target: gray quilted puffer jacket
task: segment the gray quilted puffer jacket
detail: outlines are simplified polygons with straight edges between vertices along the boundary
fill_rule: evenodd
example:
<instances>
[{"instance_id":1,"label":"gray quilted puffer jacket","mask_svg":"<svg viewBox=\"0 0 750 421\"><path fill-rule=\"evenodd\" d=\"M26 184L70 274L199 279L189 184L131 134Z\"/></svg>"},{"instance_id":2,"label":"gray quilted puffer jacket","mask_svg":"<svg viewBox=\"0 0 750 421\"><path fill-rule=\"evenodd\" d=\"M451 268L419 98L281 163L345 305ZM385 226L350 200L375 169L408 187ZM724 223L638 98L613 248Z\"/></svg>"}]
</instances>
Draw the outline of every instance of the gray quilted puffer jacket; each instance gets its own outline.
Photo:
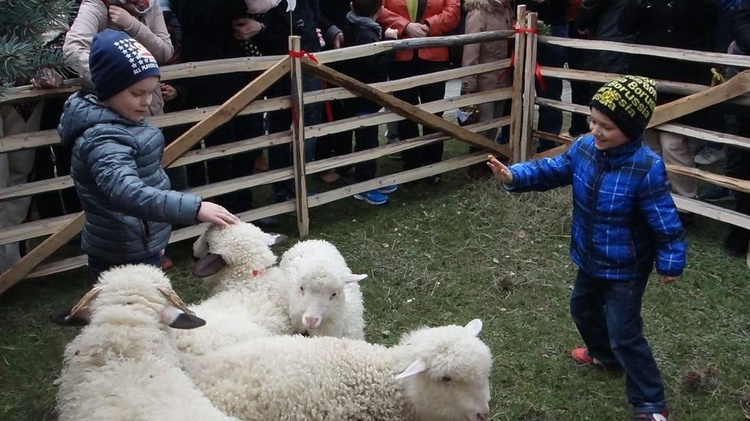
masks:
<instances>
[{"instance_id":1,"label":"gray quilted puffer jacket","mask_svg":"<svg viewBox=\"0 0 750 421\"><path fill-rule=\"evenodd\" d=\"M142 120L136 123L122 117L112 110L100 104L93 94L74 93L66 102L58 129L63 145L72 147L71 175L86 215L81 244L82 250L89 255L117 264L139 261L159 252L167 246L172 224L194 224L202 197L170 190L170 182L161 165L164 143L164 139L159 129Z\"/></svg>"}]
</instances>

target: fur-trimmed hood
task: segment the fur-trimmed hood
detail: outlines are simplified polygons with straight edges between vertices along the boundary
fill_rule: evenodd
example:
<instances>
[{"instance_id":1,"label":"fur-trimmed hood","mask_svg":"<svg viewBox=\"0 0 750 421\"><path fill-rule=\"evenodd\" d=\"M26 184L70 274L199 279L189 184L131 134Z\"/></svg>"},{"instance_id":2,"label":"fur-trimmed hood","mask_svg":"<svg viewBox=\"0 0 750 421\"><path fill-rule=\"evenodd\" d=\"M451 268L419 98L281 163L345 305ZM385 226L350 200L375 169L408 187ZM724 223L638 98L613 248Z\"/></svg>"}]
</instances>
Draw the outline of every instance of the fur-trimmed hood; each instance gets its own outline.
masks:
<instances>
[{"instance_id":1,"label":"fur-trimmed hood","mask_svg":"<svg viewBox=\"0 0 750 421\"><path fill-rule=\"evenodd\" d=\"M463 8L467 11L476 10L486 10L488 11L506 8L509 8L512 4L510 0L466 0Z\"/></svg>"}]
</instances>

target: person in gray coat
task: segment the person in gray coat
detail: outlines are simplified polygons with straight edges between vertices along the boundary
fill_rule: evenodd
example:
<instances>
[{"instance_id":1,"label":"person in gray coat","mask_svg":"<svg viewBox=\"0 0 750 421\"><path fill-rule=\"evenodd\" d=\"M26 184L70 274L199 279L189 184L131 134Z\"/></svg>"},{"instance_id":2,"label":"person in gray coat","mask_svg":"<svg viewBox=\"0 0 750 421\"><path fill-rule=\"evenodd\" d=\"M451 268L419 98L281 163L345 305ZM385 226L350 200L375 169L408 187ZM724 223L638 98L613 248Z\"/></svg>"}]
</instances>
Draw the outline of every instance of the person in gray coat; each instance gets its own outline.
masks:
<instances>
[{"instance_id":1,"label":"person in gray coat","mask_svg":"<svg viewBox=\"0 0 750 421\"><path fill-rule=\"evenodd\" d=\"M143 119L152 100L152 93L159 82L160 73L156 61L146 48L125 33L107 29L97 34L93 40L89 63L95 94L80 92L71 95L66 102L58 129L63 144L72 148L71 174L86 217L81 243L95 280L101 272L118 265L140 263L159 265L161 254L168 243L172 223L192 224L196 221L227 225L237 222L238 218L219 205L203 201L200 196L170 190L170 182L161 164L165 141L160 130Z\"/></svg>"}]
</instances>

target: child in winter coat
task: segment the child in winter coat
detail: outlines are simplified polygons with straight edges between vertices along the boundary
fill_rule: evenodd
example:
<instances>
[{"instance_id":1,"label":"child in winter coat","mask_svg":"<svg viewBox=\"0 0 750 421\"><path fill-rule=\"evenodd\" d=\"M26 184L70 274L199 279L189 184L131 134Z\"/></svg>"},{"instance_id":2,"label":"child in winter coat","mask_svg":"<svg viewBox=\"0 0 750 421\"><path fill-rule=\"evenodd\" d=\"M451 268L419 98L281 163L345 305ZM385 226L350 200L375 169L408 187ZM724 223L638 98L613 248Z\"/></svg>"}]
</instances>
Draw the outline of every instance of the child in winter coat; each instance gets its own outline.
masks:
<instances>
[{"instance_id":1,"label":"child in winter coat","mask_svg":"<svg viewBox=\"0 0 750 421\"><path fill-rule=\"evenodd\" d=\"M577 363L593 364L622 369L626 375L628 398L634 410L634 420L666 420L668 416L663 384L651 350L643 334L640 303L655 261L662 285L676 280L686 265L686 245L683 229L672 198L664 164L660 157L642 144L644 131L656 104L655 81L639 76L624 76L603 86L591 100L591 132L581 137L562 155L507 167L490 155L488 164L498 179L512 192L550 189L572 183L574 205L571 232L571 258L579 268L570 302L571 314L586 347L573 349L572 356Z\"/></svg>"},{"instance_id":2,"label":"child in winter coat","mask_svg":"<svg viewBox=\"0 0 750 421\"><path fill-rule=\"evenodd\" d=\"M81 243L95 280L101 272L118 265L141 263L159 265L161 253L168 243L172 224L192 224L197 221L226 225L239 221L236 217L219 205L202 201L200 196L170 190L170 183L162 167L164 140L160 130L143 119L159 85L160 71L152 54L142 45L122 32L107 29L94 35L89 62L91 78L97 94L77 92L66 101L58 130L64 145L72 147L71 174L86 216Z\"/></svg>"}]
</instances>

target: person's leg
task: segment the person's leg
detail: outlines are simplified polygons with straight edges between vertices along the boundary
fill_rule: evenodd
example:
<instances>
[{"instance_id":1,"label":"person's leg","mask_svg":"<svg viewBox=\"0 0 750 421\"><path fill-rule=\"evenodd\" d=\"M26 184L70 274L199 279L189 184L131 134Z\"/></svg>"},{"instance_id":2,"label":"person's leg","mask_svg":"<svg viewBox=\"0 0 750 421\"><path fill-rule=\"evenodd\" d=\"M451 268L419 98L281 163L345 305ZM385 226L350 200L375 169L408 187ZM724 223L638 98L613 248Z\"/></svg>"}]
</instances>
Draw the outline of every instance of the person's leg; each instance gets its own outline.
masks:
<instances>
[{"instance_id":1,"label":"person's leg","mask_svg":"<svg viewBox=\"0 0 750 421\"><path fill-rule=\"evenodd\" d=\"M748 248L750 240L750 230L732 225L724 242L724 250L730 257L745 257L748 253ZM745 164L735 169L733 176L745 180L750 180L750 150L746 149L735 148L729 156L734 156ZM737 199L735 207L735 211L746 215L750 215L750 194L738 191L735 194Z\"/></svg>"},{"instance_id":2,"label":"person's leg","mask_svg":"<svg viewBox=\"0 0 750 421\"><path fill-rule=\"evenodd\" d=\"M638 280L627 282L609 282L605 297L605 309L611 347L613 352L626 374L626 390L629 402L633 407L635 413L654 413L666 411L666 402L662 380L657 366L648 343L643 335L643 325L641 315L641 306L643 293L648 282L648 274L641 276ZM608 282L603 279L598 282Z\"/></svg>"},{"instance_id":3,"label":"person's leg","mask_svg":"<svg viewBox=\"0 0 750 421\"><path fill-rule=\"evenodd\" d=\"M661 155L665 164L669 164L678 165L686 167L695 167L694 156L686 137L682 135L666 132L659 132L659 139L661 147ZM688 198L693 198L697 196L697 180L692 177L668 173L668 178L672 186L672 192Z\"/></svg>"},{"instance_id":4,"label":"person's leg","mask_svg":"<svg viewBox=\"0 0 750 421\"><path fill-rule=\"evenodd\" d=\"M439 83L430 84L420 87L419 90L420 104L423 104L443 99L445 96L445 82L437 82ZM421 155L422 155L421 165L427 165L436 163L442 161L444 146L442 141L427 145L418 149L422 149ZM424 74L433 73L445 70L447 63L431 63L425 66ZM428 126L423 126L423 135L432 134L438 131Z\"/></svg>"},{"instance_id":5,"label":"person's leg","mask_svg":"<svg viewBox=\"0 0 750 421\"><path fill-rule=\"evenodd\" d=\"M258 137L264 134L262 115L257 114L236 117L230 122L235 140L239 141ZM235 179L251 175L254 173L256 160L261 151L253 151L236 154L231 157L231 177ZM233 213L239 213L250 209L253 204L253 195L251 189L244 189L229 194L232 194L229 204L234 207L226 207Z\"/></svg>"},{"instance_id":6,"label":"person's leg","mask_svg":"<svg viewBox=\"0 0 750 421\"><path fill-rule=\"evenodd\" d=\"M370 126L361 128L355 130L355 152L371 149L378 147L378 126ZM375 178L377 170L376 160L373 159L355 164L355 176L357 183Z\"/></svg>"},{"instance_id":7,"label":"person's leg","mask_svg":"<svg viewBox=\"0 0 750 421\"><path fill-rule=\"evenodd\" d=\"M232 172L233 157L227 156L220 158L214 159L207 161L206 165L208 178L208 182L211 184L229 180L233 177ZM231 121L221 126L215 131L208 136L204 140L206 147L214 147L234 142L236 140L232 122ZM238 211L238 206L235 202L236 196L233 192L216 196L215 201L231 211Z\"/></svg>"},{"instance_id":8,"label":"person's leg","mask_svg":"<svg viewBox=\"0 0 750 421\"><path fill-rule=\"evenodd\" d=\"M304 116L305 126L309 127L315 125L322 123L322 110L321 103L304 104ZM322 81L316 77L312 76L303 76L302 84L303 84L303 92L310 92L320 90L322 89ZM312 162L315 158L315 152L317 137L309 138L304 140L304 154L306 162Z\"/></svg>"},{"instance_id":9,"label":"person's leg","mask_svg":"<svg viewBox=\"0 0 750 421\"><path fill-rule=\"evenodd\" d=\"M33 168L35 149L17 151L4 154L0 154L0 189L26 183ZM39 126L42 108L42 104L40 102L24 119L13 106L5 106L0 107L1 118L0 137L9 136L36 131ZM0 228L11 227L21 224L26 217L31 203L31 196L12 200L0 202ZM18 242L0 246L0 274L20 259L20 251Z\"/></svg>"},{"instance_id":10,"label":"person's leg","mask_svg":"<svg viewBox=\"0 0 750 421\"><path fill-rule=\"evenodd\" d=\"M52 146L55 157L55 163L58 176L69 175L71 166L72 148L61 146ZM80 200L76 191L74 188L69 188L61 191L62 201L64 206L64 210L67 214L79 212L82 210Z\"/></svg>"},{"instance_id":11,"label":"person's leg","mask_svg":"<svg viewBox=\"0 0 750 421\"><path fill-rule=\"evenodd\" d=\"M409 119L405 119L398 122L398 131L400 140L405 140L419 137L419 129L417 124ZM414 70L413 61L408 62L397 62L393 63L391 71L391 80L399 79L415 75ZM401 154L404 170L412 169L421 166L421 155L419 149L411 148L413 149L404 150ZM411 104L419 105L419 96L417 88L410 88L401 91L393 92L395 97Z\"/></svg>"},{"instance_id":12,"label":"person's leg","mask_svg":"<svg viewBox=\"0 0 750 421\"><path fill-rule=\"evenodd\" d=\"M561 131L563 119L561 110L545 107L539 107L538 127L539 131L558 135ZM560 68L564 66L565 60L565 50L563 47L546 44L540 44L538 51L538 61L540 66L545 67L553 67ZM554 78L544 78L545 89L542 89L538 82L536 88L538 97L560 101L561 100L562 90L562 80ZM551 35L559 37L568 37L568 29L567 25L556 25L551 27ZM556 143L544 140L539 140L538 153L556 146Z\"/></svg>"},{"instance_id":13,"label":"person's leg","mask_svg":"<svg viewBox=\"0 0 750 421\"><path fill-rule=\"evenodd\" d=\"M575 104L587 106L593 94L590 83L570 80L571 96L571 102ZM571 137L576 137L589 132L589 127L586 114L571 113L571 123L568 132ZM572 48L568 48L566 52L568 66L572 69L584 70L588 51ZM574 22L569 22L568 32L569 38L582 39L588 39L590 35L580 35L576 29Z\"/></svg>"},{"instance_id":14,"label":"person's leg","mask_svg":"<svg viewBox=\"0 0 750 421\"><path fill-rule=\"evenodd\" d=\"M617 366L618 364L610 345L609 335L605 315L605 285L602 280L596 279L579 269L570 300L570 312L573 320L590 356L596 359L606 366Z\"/></svg>"},{"instance_id":15,"label":"person's leg","mask_svg":"<svg viewBox=\"0 0 750 421\"><path fill-rule=\"evenodd\" d=\"M35 195L32 199L33 206L37 211L41 219L49 218L63 215L64 211L59 190ZM31 181L40 181L55 178L54 164L53 160L52 149L49 145L45 147L35 149L36 150L31 178Z\"/></svg>"},{"instance_id":16,"label":"person's leg","mask_svg":"<svg viewBox=\"0 0 750 421\"><path fill-rule=\"evenodd\" d=\"M162 257L161 253L157 253L140 260L121 263L114 263L107 260L88 255L87 257L90 276L90 287L97 283L101 273L118 266L129 264L144 264L157 267L161 267L161 261Z\"/></svg>"}]
</instances>

